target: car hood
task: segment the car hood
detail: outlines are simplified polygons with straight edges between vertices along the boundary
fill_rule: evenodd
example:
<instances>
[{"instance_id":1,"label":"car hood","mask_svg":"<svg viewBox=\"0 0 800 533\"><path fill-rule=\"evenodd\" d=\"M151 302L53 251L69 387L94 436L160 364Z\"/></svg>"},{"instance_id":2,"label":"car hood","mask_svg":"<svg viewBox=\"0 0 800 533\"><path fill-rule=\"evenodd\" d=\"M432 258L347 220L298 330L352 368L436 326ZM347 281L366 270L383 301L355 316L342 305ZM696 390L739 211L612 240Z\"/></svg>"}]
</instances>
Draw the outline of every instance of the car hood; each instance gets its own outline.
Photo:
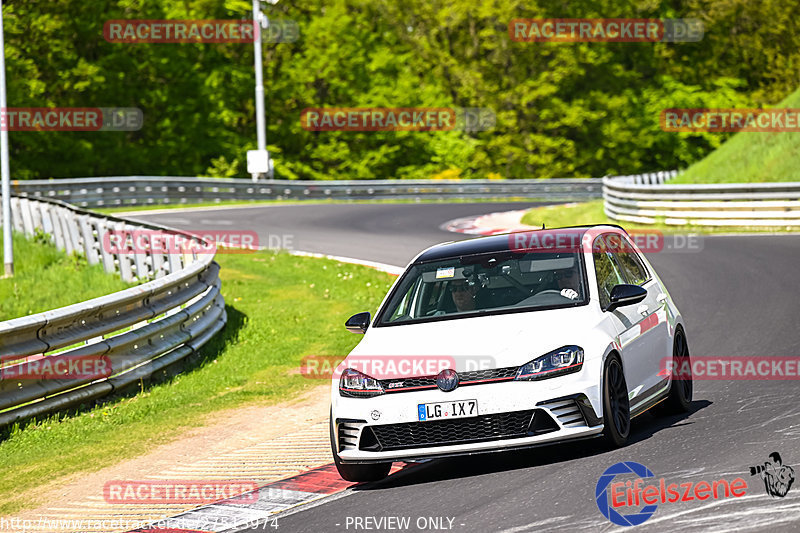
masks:
<instances>
[{"instance_id":1,"label":"car hood","mask_svg":"<svg viewBox=\"0 0 800 533\"><path fill-rule=\"evenodd\" d=\"M456 359L457 370L468 369L478 361L481 368L500 368L510 366L518 366L550 351L566 345L581 345L598 320L589 306L530 312L513 313L384 327L370 327L363 339L347 358L390 357L402 358L451 357Z\"/></svg>"}]
</instances>

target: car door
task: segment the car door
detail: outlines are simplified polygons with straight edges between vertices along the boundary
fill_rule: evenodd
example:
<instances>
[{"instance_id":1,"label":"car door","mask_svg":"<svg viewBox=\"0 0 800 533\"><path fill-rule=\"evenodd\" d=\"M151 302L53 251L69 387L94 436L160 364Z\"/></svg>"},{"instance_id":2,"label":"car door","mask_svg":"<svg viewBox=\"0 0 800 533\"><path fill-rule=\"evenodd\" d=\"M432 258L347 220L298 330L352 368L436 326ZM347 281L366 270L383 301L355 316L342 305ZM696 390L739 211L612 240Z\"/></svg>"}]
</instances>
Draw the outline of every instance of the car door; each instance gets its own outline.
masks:
<instances>
[{"instance_id":1,"label":"car door","mask_svg":"<svg viewBox=\"0 0 800 533\"><path fill-rule=\"evenodd\" d=\"M666 311L666 296L657 280L640 257L630 241L626 236L614 234L607 237L607 241L627 283L641 286L647 290L647 297L637 305L630 306L631 318L638 318L639 333L644 346L647 368L644 381L645 387L640 396L644 399L656 392L666 384L667 377L661 374L661 370L665 368L664 358L671 356L671 344L669 340Z\"/></svg>"},{"instance_id":2,"label":"car door","mask_svg":"<svg viewBox=\"0 0 800 533\"><path fill-rule=\"evenodd\" d=\"M604 312L612 323L618 335L622 360L632 408L647 388L651 372L651 360L647 345L641 333L642 329L640 325L642 315L636 311L639 305L635 304ZM603 234L596 237L592 248L601 308L607 307L610 301L610 293L614 286L628 282L620 266L619 261L608 241L609 234Z\"/></svg>"}]
</instances>

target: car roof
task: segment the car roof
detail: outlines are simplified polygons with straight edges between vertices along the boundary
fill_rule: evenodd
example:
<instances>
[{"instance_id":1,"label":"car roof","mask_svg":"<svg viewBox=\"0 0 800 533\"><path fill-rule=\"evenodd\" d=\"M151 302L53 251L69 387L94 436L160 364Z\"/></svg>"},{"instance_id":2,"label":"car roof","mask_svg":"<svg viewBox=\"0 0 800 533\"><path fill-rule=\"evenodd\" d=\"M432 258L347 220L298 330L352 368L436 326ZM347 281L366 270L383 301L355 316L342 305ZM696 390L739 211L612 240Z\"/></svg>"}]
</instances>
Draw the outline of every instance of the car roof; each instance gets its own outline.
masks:
<instances>
[{"instance_id":1,"label":"car roof","mask_svg":"<svg viewBox=\"0 0 800 533\"><path fill-rule=\"evenodd\" d=\"M453 241L432 246L418 255L413 264L472 255L488 254L498 252L518 251L520 249L514 247L514 236L520 234L528 236L536 236L540 239L547 235L574 235L576 239L581 239L585 233L591 229L606 228L610 231L627 233L621 226L611 224L591 225L530 230L480 237L459 241Z\"/></svg>"}]
</instances>

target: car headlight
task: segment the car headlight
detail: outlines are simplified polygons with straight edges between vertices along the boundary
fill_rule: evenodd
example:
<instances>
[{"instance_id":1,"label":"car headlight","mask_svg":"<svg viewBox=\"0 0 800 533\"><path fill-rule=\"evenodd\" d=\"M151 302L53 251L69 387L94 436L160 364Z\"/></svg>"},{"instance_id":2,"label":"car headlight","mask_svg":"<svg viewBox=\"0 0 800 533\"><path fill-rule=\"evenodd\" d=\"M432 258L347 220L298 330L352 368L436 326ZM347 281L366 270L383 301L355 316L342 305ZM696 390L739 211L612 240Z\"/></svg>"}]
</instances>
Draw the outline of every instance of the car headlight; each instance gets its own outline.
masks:
<instances>
[{"instance_id":1,"label":"car headlight","mask_svg":"<svg viewBox=\"0 0 800 533\"><path fill-rule=\"evenodd\" d=\"M537 380L550 378L580 371L584 361L584 352L582 348L577 346L572 345L560 348L537 358L519 367L516 373L515 380Z\"/></svg>"},{"instance_id":2,"label":"car headlight","mask_svg":"<svg viewBox=\"0 0 800 533\"><path fill-rule=\"evenodd\" d=\"M384 390L379 381L359 371L347 367L342 373L340 378L339 389L341 396L350 397L371 397L384 394Z\"/></svg>"}]
</instances>

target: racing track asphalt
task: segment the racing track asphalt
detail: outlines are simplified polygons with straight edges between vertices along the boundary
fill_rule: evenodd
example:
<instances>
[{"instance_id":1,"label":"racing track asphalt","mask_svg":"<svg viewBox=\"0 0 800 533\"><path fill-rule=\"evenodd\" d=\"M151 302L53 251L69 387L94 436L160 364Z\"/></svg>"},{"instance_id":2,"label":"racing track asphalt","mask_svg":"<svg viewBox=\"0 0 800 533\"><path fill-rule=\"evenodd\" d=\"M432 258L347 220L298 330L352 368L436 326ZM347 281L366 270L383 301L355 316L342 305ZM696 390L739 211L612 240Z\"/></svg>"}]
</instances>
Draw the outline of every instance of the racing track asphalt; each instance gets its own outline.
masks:
<instances>
[{"instance_id":1,"label":"racing track asphalt","mask_svg":"<svg viewBox=\"0 0 800 533\"><path fill-rule=\"evenodd\" d=\"M693 409L689 415L662 417L647 413L634 420L630 444L622 449L608 450L595 439L518 451L431 461L377 483L358 487L340 497L277 517L282 532L385 531L434 531L427 517L444 517L442 529L456 532L589 531L627 531L600 515L594 496L596 482L605 469L621 460L642 463L669 483L743 477L749 485L745 498L659 504L658 510L636 531L800 531L800 480L783 499L768 497L759 478L749 476L749 466L763 464L774 450L800 473L800 388L797 381L715 381L695 382ZM800 259L800 235L702 237L702 250L666 250L648 256L684 315L692 355L733 355L796 356L800 348L798 263ZM468 237L439 230L440 224L455 218L526 207L525 203L485 204L338 204L268 207L139 215L135 217L192 230L213 229L257 230L262 241L269 235L292 234L294 248L404 266L419 250L437 242ZM409 517L410 529L377 528L373 521L356 528L355 518Z\"/></svg>"}]
</instances>

